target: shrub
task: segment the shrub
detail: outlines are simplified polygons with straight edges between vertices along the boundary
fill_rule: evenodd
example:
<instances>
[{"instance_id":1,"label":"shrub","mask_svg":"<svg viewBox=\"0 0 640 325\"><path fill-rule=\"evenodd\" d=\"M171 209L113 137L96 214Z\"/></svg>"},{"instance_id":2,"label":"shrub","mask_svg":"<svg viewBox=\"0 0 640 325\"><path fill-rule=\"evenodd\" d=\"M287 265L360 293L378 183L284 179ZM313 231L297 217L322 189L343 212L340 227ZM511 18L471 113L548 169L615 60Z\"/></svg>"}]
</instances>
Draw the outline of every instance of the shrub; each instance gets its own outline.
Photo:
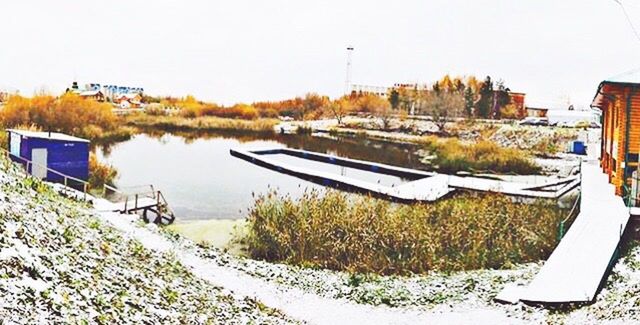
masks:
<instances>
[{"instance_id":1,"label":"shrub","mask_svg":"<svg viewBox=\"0 0 640 325\"><path fill-rule=\"evenodd\" d=\"M533 162L529 154L525 151L512 148L504 148L499 146L494 142L482 140L476 143L465 144L457 139L453 138L442 141L435 137L426 137L421 141L428 153L429 158L424 160L428 164L438 171L445 173L454 173L462 171L471 172L487 172L517 174L535 174L540 173L541 168Z\"/></svg>"},{"instance_id":2,"label":"shrub","mask_svg":"<svg viewBox=\"0 0 640 325\"><path fill-rule=\"evenodd\" d=\"M311 126L305 125L299 125L296 129L296 134L303 135L309 135L313 133L313 129Z\"/></svg>"},{"instance_id":3,"label":"shrub","mask_svg":"<svg viewBox=\"0 0 640 325\"><path fill-rule=\"evenodd\" d=\"M113 186L118 173L116 169L109 165L100 162L94 153L90 153L89 160L89 185L91 189L97 190L102 189L103 185L108 185Z\"/></svg>"},{"instance_id":4,"label":"shrub","mask_svg":"<svg viewBox=\"0 0 640 325\"><path fill-rule=\"evenodd\" d=\"M148 104L144 111L146 114L154 116L163 116L168 115L167 111L163 105L157 103Z\"/></svg>"},{"instance_id":5,"label":"shrub","mask_svg":"<svg viewBox=\"0 0 640 325\"><path fill-rule=\"evenodd\" d=\"M279 121L275 119L260 119L252 120L232 119L213 117L186 118L179 116L163 116L155 117L140 115L131 115L126 117L126 123L132 126L144 128L151 128L169 131L238 131L261 132L274 132L274 127Z\"/></svg>"},{"instance_id":6,"label":"shrub","mask_svg":"<svg viewBox=\"0 0 640 325\"><path fill-rule=\"evenodd\" d=\"M2 130L0 133L0 148L7 150L9 149L8 146L8 140L9 142L8 134L6 131Z\"/></svg>"},{"instance_id":7,"label":"shrub","mask_svg":"<svg viewBox=\"0 0 640 325\"><path fill-rule=\"evenodd\" d=\"M279 116L279 115L278 111L272 108L268 108L260 111L260 117L265 118L278 118Z\"/></svg>"},{"instance_id":8,"label":"shrub","mask_svg":"<svg viewBox=\"0 0 640 325\"><path fill-rule=\"evenodd\" d=\"M250 105L242 104L237 104L229 108L222 109L217 116L221 117L230 118L238 118L250 120L258 118L259 114L256 108Z\"/></svg>"},{"instance_id":9,"label":"shrub","mask_svg":"<svg viewBox=\"0 0 640 325\"><path fill-rule=\"evenodd\" d=\"M387 201L360 196L352 197L339 191L330 191L323 195L313 191L296 200L271 193L257 198L248 218L248 233L244 239L253 258L340 270L394 274L424 273L432 270L445 271L484 268L507 268L516 263L536 261L546 258L557 244L557 226L567 213L548 201L537 201L532 204L515 203L508 197L492 194L474 195L466 193L430 204L398 205Z\"/></svg>"},{"instance_id":10,"label":"shrub","mask_svg":"<svg viewBox=\"0 0 640 325\"><path fill-rule=\"evenodd\" d=\"M182 108L179 113L179 114L181 117L190 118L194 118L200 116L197 108L189 107L191 108Z\"/></svg>"},{"instance_id":11,"label":"shrub","mask_svg":"<svg viewBox=\"0 0 640 325\"><path fill-rule=\"evenodd\" d=\"M260 115L257 109L251 105L239 104L229 107L221 107L214 104L192 104L181 107L180 116L188 118L194 118L208 116L212 116L224 118L252 120L257 119Z\"/></svg>"},{"instance_id":12,"label":"shrub","mask_svg":"<svg viewBox=\"0 0 640 325\"><path fill-rule=\"evenodd\" d=\"M212 104L208 104L202 106L198 113L198 116L216 116L221 108L219 106Z\"/></svg>"},{"instance_id":13,"label":"shrub","mask_svg":"<svg viewBox=\"0 0 640 325\"><path fill-rule=\"evenodd\" d=\"M67 133L92 139L99 136L104 131L117 129L116 117L113 113L109 104L84 99L72 93L66 93L58 98L47 95L40 95L29 98L18 96L12 96L0 112L0 120L5 127L14 127L20 125L34 125L45 130Z\"/></svg>"}]
</instances>

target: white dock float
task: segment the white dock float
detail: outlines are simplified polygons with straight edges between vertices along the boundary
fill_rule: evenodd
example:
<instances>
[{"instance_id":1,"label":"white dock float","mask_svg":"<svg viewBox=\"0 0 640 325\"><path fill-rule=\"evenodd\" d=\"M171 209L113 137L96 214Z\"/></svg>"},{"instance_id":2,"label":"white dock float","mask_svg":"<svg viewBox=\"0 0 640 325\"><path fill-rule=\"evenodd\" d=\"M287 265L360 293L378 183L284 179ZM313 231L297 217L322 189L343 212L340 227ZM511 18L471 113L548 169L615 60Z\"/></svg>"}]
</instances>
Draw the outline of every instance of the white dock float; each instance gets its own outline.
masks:
<instances>
[{"instance_id":1,"label":"white dock float","mask_svg":"<svg viewBox=\"0 0 640 325\"><path fill-rule=\"evenodd\" d=\"M231 149L229 154L260 166L325 185L332 185L344 189L354 190L406 202L427 201L434 201L457 189L500 193L508 195L531 198L556 199L568 193L579 185L580 180L577 176L573 176L536 185L483 178L478 177L449 175L405 168L372 162L346 158L308 151L284 148L262 149L253 150L241 149ZM372 183L344 176L293 165L268 157L273 154L284 154L310 160L343 166L381 174L392 175L414 180L398 186L392 187Z\"/></svg>"},{"instance_id":2,"label":"white dock float","mask_svg":"<svg viewBox=\"0 0 640 325\"><path fill-rule=\"evenodd\" d=\"M235 156L267 168L326 185L337 185L342 188L355 190L392 198L401 201L434 201L454 190L448 187L447 177L440 177L436 174L380 164L366 165L374 170L391 170L401 174L424 178L394 187L373 183L353 178L289 164L266 157L271 153L285 153L302 156L308 159L328 159L332 161L339 160L351 165L359 165L366 162L290 149L278 149L254 151L231 149L230 153ZM420 186L416 186L415 182L420 182Z\"/></svg>"},{"instance_id":3,"label":"white dock float","mask_svg":"<svg viewBox=\"0 0 640 325\"><path fill-rule=\"evenodd\" d=\"M530 284L525 287L515 288L509 285L497 296L495 300L510 302L515 302L519 300L532 303L553 304L577 302L593 302L596 295L609 269L623 233L629 219L629 210L625 205L621 197L615 196L613 185L609 184L607 177L598 166L590 163L582 163L582 179L580 212L566 234Z\"/></svg>"}]
</instances>

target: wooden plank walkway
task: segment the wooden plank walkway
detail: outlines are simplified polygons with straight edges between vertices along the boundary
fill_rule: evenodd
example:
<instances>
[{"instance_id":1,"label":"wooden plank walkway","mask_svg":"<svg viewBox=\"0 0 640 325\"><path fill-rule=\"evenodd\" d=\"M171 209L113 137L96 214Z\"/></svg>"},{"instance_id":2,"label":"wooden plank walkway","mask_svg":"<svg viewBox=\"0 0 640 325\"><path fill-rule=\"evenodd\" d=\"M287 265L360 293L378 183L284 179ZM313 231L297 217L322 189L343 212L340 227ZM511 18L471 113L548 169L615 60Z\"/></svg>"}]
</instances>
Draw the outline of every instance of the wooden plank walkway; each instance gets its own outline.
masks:
<instances>
[{"instance_id":1,"label":"wooden plank walkway","mask_svg":"<svg viewBox=\"0 0 640 325\"><path fill-rule=\"evenodd\" d=\"M582 163L582 178L580 212L567 233L563 238L539 272L528 286L518 288L508 287L496 297L496 300L515 302L519 300L532 303L552 304L578 302L593 302L610 266L622 235L629 219L629 210L625 205L621 197L615 196L613 185L609 184L607 177L595 163Z\"/></svg>"}]
</instances>

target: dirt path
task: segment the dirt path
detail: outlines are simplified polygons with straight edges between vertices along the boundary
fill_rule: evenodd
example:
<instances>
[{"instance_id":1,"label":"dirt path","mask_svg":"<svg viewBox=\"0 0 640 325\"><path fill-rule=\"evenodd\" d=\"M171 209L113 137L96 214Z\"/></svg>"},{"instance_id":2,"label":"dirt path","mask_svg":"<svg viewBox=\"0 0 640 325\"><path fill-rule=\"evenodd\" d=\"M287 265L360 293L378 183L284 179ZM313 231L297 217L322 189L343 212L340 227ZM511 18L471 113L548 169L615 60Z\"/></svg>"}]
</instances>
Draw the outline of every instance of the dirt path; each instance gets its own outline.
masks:
<instances>
[{"instance_id":1,"label":"dirt path","mask_svg":"<svg viewBox=\"0 0 640 325\"><path fill-rule=\"evenodd\" d=\"M326 298L297 289L285 288L248 275L234 269L220 265L210 260L204 259L191 252L177 247L170 241L163 236L149 229L138 226L135 222L138 216L129 216L102 212L100 216L125 234L134 238L141 242L146 248L162 252L174 252L178 258L183 264L191 269L194 274L239 296L255 298L271 308L278 309L293 318L313 324L412 324L421 323L472 324L520 323L497 310L470 310L462 312L434 313L423 312L410 309L392 308L381 306L360 305L344 300Z\"/></svg>"}]
</instances>

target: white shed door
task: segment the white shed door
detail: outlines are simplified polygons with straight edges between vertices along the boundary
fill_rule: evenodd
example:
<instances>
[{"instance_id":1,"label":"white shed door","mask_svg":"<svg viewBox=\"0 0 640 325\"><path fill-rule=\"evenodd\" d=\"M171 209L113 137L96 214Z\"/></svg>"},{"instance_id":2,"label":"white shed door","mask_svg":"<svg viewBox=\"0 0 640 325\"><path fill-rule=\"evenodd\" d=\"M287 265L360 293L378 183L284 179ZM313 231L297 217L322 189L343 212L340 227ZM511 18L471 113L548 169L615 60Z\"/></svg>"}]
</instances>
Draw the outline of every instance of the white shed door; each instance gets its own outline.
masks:
<instances>
[{"instance_id":1,"label":"white shed door","mask_svg":"<svg viewBox=\"0 0 640 325\"><path fill-rule=\"evenodd\" d=\"M41 179L45 179L47 175L47 149L41 148L36 149L32 149L32 156L31 154L33 164L32 169L32 175L37 178Z\"/></svg>"}]
</instances>

